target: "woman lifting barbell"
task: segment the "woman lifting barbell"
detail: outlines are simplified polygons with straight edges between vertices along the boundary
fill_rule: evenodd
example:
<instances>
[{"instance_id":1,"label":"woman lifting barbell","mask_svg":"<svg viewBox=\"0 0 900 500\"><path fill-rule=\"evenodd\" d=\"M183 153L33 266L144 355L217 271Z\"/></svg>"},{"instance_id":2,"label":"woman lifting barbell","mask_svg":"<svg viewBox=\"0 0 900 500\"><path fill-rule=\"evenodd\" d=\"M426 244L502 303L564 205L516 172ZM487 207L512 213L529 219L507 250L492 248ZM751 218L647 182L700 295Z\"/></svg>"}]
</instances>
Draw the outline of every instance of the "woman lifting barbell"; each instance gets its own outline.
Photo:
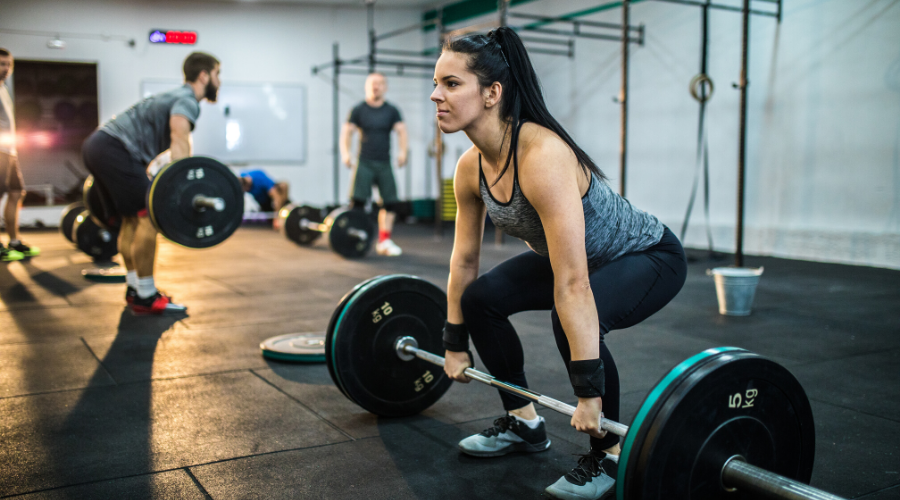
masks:
<instances>
[{"instance_id":1,"label":"woman lifting barbell","mask_svg":"<svg viewBox=\"0 0 900 500\"><path fill-rule=\"evenodd\" d=\"M680 241L657 218L633 207L606 184L604 174L547 110L534 69L519 36L504 26L485 35L473 34L447 41L435 68L433 95L439 124L444 134L462 130L474 144L459 160L454 181L458 211L448 287L448 321L445 328L446 372L453 380L468 382L463 370L470 365L469 335L489 372L499 379L527 388L522 347L508 316L525 310L550 310L553 331L579 403L570 423L578 430L590 434L591 451L579 459L576 467L545 490L557 498L601 498L613 489L619 437L597 430L601 410L610 419L619 420L619 380L614 360L603 340L608 331L631 327L658 311L678 293L686 278L686 261ZM494 426L459 442L460 451L473 456L498 456L514 451L536 452L549 448L544 423L529 401L501 391L501 400L508 413L494 422ZM478 278L478 265L486 211L498 228L527 242L531 250L508 260Z\"/></svg>"}]
</instances>

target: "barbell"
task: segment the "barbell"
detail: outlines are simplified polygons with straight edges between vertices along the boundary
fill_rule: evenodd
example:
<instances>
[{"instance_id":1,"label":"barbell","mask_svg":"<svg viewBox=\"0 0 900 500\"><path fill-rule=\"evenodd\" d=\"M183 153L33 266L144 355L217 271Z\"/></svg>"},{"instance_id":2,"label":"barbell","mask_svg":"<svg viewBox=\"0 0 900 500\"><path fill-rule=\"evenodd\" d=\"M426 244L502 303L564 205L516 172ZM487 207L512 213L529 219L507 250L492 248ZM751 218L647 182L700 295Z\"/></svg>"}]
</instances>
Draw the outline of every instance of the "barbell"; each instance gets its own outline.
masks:
<instances>
[{"instance_id":1,"label":"barbell","mask_svg":"<svg viewBox=\"0 0 900 500\"><path fill-rule=\"evenodd\" d=\"M375 229L367 214L362 210L357 210L346 207L340 207L323 216L323 210L311 206L290 204L282 208L278 213L280 230L288 239L306 247L314 242L322 235L326 233L331 250L346 258L359 258L365 256L371 249L375 234Z\"/></svg>"},{"instance_id":2,"label":"barbell","mask_svg":"<svg viewBox=\"0 0 900 500\"><path fill-rule=\"evenodd\" d=\"M153 179L146 195L146 204L150 219L161 235L179 245L191 248L207 248L217 245L232 235L241 223L243 212L243 192L240 182L227 166L212 158L194 156L182 159L171 163L162 168ZM83 193L84 202L96 224L109 231L117 231L122 219L115 210L107 193L89 177L85 182Z\"/></svg>"},{"instance_id":3,"label":"barbell","mask_svg":"<svg viewBox=\"0 0 900 500\"><path fill-rule=\"evenodd\" d=\"M648 394L630 427L601 417L600 428L624 438L616 483L616 495L619 500L651 499L723 499L756 498L839 500L836 496L809 486L815 452L815 432L811 407L802 386L788 370L771 360L740 348L721 347L706 350L673 367ZM441 329L446 318L447 295L436 286L412 275L378 276L360 284L342 298L326 329L325 355L329 373L342 394L369 412L386 416L414 415L434 404L449 388L452 380L433 366L443 366L445 359L429 352L442 349ZM501 381L470 367L465 373L470 378L571 416L576 407L531 390Z\"/></svg>"}]
</instances>

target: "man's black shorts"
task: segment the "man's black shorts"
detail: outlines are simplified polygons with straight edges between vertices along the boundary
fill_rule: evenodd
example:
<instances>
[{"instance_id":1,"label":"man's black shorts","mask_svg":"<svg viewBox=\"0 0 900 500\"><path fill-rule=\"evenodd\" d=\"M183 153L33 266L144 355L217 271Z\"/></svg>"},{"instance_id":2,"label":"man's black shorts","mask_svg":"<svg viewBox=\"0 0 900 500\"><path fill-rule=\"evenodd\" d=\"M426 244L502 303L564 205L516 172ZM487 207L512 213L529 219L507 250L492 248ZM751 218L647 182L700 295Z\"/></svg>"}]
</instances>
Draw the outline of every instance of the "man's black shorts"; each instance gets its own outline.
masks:
<instances>
[{"instance_id":1,"label":"man's black shorts","mask_svg":"<svg viewBox=\"0 0 900 500\"><path fill-rule=\"evenodd\" d=\"M135 216L146 207L146 194L151 182L147 174L147 166L132 157L121 141L98 129L85 140L82 151L85 166L94 177L95 184L99 184L104 193L112 202L119 216Z\"/></svg>"}]
</instances>

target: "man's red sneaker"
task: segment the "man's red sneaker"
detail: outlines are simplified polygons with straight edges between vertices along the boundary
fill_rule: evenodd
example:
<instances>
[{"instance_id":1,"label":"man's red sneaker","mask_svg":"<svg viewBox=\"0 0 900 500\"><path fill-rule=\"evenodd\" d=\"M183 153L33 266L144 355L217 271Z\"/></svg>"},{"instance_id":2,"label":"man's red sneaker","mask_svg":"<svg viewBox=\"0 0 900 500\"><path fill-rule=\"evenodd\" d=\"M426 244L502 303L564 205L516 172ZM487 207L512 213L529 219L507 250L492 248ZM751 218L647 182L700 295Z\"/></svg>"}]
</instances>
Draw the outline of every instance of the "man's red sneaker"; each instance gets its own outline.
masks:
<instances>
[{"instance_id":1,"label":"man's red sneaker","mask_svg":"<svg viewBox=\"0 0 900 500\"><path fill-rule=\"evenodd\" d=\"M172 303L170 298L157 291L156 295L146 298L135 297L131 306L133 312L137 314L152 314L175 313L182 313L186 311L187 306Z\"/></svg>"}]
</instances>

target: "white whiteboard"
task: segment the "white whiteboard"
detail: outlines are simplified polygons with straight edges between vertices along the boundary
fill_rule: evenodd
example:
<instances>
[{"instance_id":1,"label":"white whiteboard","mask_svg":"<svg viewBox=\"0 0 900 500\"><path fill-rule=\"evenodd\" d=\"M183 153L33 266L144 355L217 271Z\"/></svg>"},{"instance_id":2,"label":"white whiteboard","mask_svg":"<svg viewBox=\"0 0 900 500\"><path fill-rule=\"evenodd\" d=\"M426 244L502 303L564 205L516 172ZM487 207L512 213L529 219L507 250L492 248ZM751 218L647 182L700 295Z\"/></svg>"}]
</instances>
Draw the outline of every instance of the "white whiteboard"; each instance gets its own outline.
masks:
<instances>
[{"instance_id":1,"label":"white whiteboard","mask_svg":"<svg viewBox=\"0 0 900 500\"><path fill-rule=\"evenodd\" d=\"M307 139L306 120L306 88L301 85L294 85L259 83L227 83L220 86L217 103L201 102L201 112L193 133L194 155L211 156L227 164L272 163L303 164L306 160ZM173 80L144 80L141 85L142 98L179 87L184 83Z\"/></svg>"}]
</instances>

